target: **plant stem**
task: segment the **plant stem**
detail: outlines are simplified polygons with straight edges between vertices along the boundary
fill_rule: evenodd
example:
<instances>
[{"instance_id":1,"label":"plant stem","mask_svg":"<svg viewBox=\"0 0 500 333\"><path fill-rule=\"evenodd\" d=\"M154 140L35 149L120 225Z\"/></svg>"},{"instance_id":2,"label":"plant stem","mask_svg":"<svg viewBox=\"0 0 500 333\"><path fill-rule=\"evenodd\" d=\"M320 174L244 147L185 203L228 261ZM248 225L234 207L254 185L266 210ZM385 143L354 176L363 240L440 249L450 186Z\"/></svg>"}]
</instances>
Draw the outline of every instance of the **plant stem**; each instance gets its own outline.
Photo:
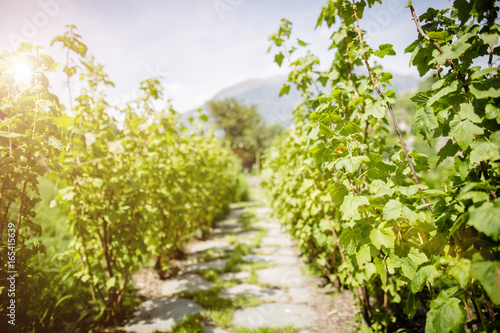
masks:
<instances>
[{"instance_id":1,"label":"plant stem","mask_svg":"<svg viewBox=\"0 0 500 333\"><path fill-rule=\"evenodd\" d=\"M427 35L423 30L420 24L411 0L409 2L409 7L412 15L412 19L415 23L418 31L423 38L433 44L440 53L440 54L444 54L444 52L439 43L434 40ZM465 77L458 71L454 62L450 59L446 59L446 60L452 68L457 74L457 76L460 80L461 81L465 83ZM466 92L468 91L467 85L463 85ZM438 72L439 74L439 70L438 68Z\"/></svg>"},{"instance_id":2,"label":"plant stem","mask_svg":"<svg viewBox=\"0 0 500 333\"><path fill-rule=\"evenodd\" d=\"M395 128L398 135L399 140L403 149L412 172L413 178L416 184L420 185L420 183L415 169L410 157L405 143L401 133L393 111L391 103L387 99L385 95L379 89L377 81L374 76L372 69L368 62L368 57L365 51L364 42L361 31L359 18L357 12L355 1L353 0L353 8L356 21L357 28L358 38L360 42L364 61L365 65L367 69L375 90L380 97L385 101L392 119ZM428 198L423 197L425 203L429 204ZM434 207L428 205L428 209L432 212ZM423 190L420 187L419 189L422 193Z\"/></svg>"},{"instance_id":3,"label":"plant stem","mask_svg":"<svg viewBox=\"0 0 500 333\"><path fill-rule=\"evenodd\" d=\"M18 216L16 225L15 238L14 237L15 243L14 241L15 245L17 243L19 231L23 214L24 202L25 202L28 179L26 179L24 183L23 190L21 198L20 206ZM27 167L27 171L25 172L29 173L29 167Z\"/></svg>"},{"instance_id":4,"label":"plant stem","mask_svg":"<svg viewBox=\"0 0 500 333\"><path fill-rule=\"evenodd\" d=\"M473 299L472 300L474 306L477 314L479 318L481 323L482 329L484 331L486 330L486 326L484 317L480 307L478 301L475 291L474 286L472 285L470 285L472 292Z\"/></svg>"},{"instance_id":5,"label":"plant stem","mask_svg":"<svg viewBox=\"0 0 500 333\"><path fill-rule=\"evenodd\" d=\"M495 313L493 309L491 301L487 295L485 295L485 300L488 311L490 322L494 322L495 320Z\"/></svg>"},{"instance_id":6,"label":"plant stem","mask_svg":"<svg viewBox=\"0 0 500 333\"><path fill-rule=\"evenodd\" d=\"M3 180L2 184L2 188L0 194L0 212L1 214L1 209L4 196L4 193L6 185L7 179L7 175L6 175ZM2 235L4 224L4 218L2 218L0 222L1 222L0 227L0 235ZM8 206L7 207L8 209Z\"/></svg>"}]
</instances>

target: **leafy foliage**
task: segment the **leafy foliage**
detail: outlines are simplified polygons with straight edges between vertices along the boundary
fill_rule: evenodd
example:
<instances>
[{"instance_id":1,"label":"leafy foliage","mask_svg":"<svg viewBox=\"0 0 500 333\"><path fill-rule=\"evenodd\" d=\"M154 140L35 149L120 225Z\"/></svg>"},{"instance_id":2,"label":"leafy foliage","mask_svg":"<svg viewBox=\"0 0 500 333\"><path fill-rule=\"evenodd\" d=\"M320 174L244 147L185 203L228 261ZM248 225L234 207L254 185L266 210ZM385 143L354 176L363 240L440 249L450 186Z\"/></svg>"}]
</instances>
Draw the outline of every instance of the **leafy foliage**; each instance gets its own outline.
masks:
<instances>
[{"instance_id":1,"label":"leafy foliage","mask_svg":"<svg viewBox=\"0 0 500 333\"><path fill-rule=\"evenodd\" d=\"M253 164L257 162L257 168L260 169L260 156L263 150L269 147L274 136L282 133L283 127L277 124L271 125L266 125L264 121L258 113L255 106L246 106L241 102L234 99L224 99L226 100L209 101L208 106L209 112L217 128L223 130L225 139L229 142L233 151L239 156L243 163L243 167L250 170Z\"/></svg>"},{"instance_id":2,"label":"leafy foliage","mask_svg":"<svg viewBox=\"0 0 500 333\"><path fill-rule=\"evenodd\" d=\"M6 315L10 300L15 300L17 321L28 321L30 304L34 303L37 296L29 287L39 282L38 272L30 266L30 260L39 253L45 253L45 247L40 241L42 230L40 224L35 222L35 206L39 201L39 188L38 177L46 173L46 167L58 168L57 159L64 146L65 139L62 131L57 127L56 120L60 115L58 98L50 92L46 73L55 69L55 63L51 57L40 52L40 48L24 43L15 52L3 52L0 56L0 155L1 184L0 201L0 233L2 241L0 245L0 264L2 268L0 278L5 281L15 275L15 289L3 282L0 286L0 312ZM16 68L25 68L26 81L17 79ZM7 325L7 316L3 315L4 319L2 325Z\"/></svg>"},{"instance_id":3,"label":"leafy foliage","mask_svg":"<svg viewBox=\"0 0 500 333\"><path fill-rule=\"evenodd\" d=\"M67 79L71 110L65 110L55 95L51 94L45 72L56 69L57 64L49 57L27 43L15 52L4 52L0 57L0 105L1 183L0 207L2 244L0 249L2 270L0 275L5 281L8 270L18 270L16 297L17 307L15 331L86 331L94 325L111 325L122 319L125 311L133 304L130 282L132 274L151 259L156 258L158 270L167 269L170 259L178 255L191 237L205 235L216 220L226 214L236 189L239 171L238 159L211 131L204 130L202 125L194 124L195 129L190 131L179 121L177 114L162 97L162 86L159 78L151 78L141 83L141 96L122 107L109 106L102 88L113 85L99 64L87 54L87 48L73 26L68 26L68 32L53 39L53 43L60 44L67 53L67 63L62 67ZM40 200L38 178L50 170L51 177L60 189L55 202L64 213L71 238L67 249L60 248L57 255L51 254L51 268L41 267L38 253L46 251L41 241L42 227L35 222L35 204ZM10 70L16 62L29 63L32 82L23 87L15 81ZM5 317L9 300L6 287L0 286L1 305L0 312ZM8 269L6 259L13 250L16 254L16 268ZM77 79L80 88L76 95L71 83ZM11 234L17 244L10 246L6 241ZM69 299L73 305L67 306Z\"/></svg>"},{"instance_id":4,"label":"leafy foliage","mask_svg":"<svg viewBox=\"0 0 500 333\"><path fill-rule=\"evenodd\" d=\"M280 47L275 60L279 66L288 58L291 70L286 88L294 84L305 98L295 111L295 127L276 141L267 153L263 178L275 213L295 238L303 253L332 281L351 289L358 299L365 322L374 331L395 330L409 325L407 320L417 313L427 312L426 331L447 332L463 331L465 323L472 330L491 330L497 325L500 245L498 215L500 184L498 141L500 137L497 107L499 101L498 72L494 64L498 56L497 38L500 29L495 22L499 11L494 1L455 1L450 11L430 8L418 19L410 0L407 15L416 22L418 38L407 47L406 52L412 52L411 64L417 67L421 76L431 72L437 77L432 85L411 99L417 105L413 120L413 132L432 144L442 137L447 143L437 152L437 159L432 165L424 154L408 149L392 109L395 99L394 91L386 89L392 75L371 64L373 57L385 57L395 54L391 44L383 44L377 49L369 47L364 39L359 20L375 1L330 0L322 8L316 25L334 26L330 48L336 55L328 70L321 71L319 59L310 53L303 57L292 59L294 50L305 45L290 46L291 22L283 19L278 32L270 36L271 48ZM442 188L430 188L418 174L440 166ZM484 59L489 66L485 69L475 65L475 59ZM394 135L399 137L400 145L392 145ZM360 67L364 67L368 75L361 75ZM454 161L454 170L445 166Z\"/></svg>"}]
</instances>

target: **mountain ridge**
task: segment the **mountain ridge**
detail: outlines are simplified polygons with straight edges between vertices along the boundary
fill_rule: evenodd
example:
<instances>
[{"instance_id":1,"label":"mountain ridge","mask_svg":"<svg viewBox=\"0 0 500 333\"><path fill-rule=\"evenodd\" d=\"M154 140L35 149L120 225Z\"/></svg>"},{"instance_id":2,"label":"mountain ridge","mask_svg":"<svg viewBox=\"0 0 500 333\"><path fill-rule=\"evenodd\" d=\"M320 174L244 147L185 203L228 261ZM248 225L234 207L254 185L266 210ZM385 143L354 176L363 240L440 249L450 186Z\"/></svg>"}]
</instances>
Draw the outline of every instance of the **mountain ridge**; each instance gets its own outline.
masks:
<instances>
[{"instance_id":1,"label":"mountain ridge","mask_svg":"<svg viewBox=\"0 0 500 333\"><path fill-rule=\"evenodd\" d=\"M289 94L279 97L279 93L283 84L287 82L288 76L284 75L272 76L273 77L249 79L223 89L214 95L211 100L219 100L223 99L234 98L248 105L255 105L259 113L267 124L282 124L285 128L293 123L293 110L297 106L301 99L300 93L291 87ZM416 90L420 81L418 76L394 74L392 81L395 85L390 88L398 92L412 90ZM185 120L194 115L197 110L191 110L182 114L181 118ZM207 103L201 106L202 110L207 111Z\"/></svg>"}]
</instances>

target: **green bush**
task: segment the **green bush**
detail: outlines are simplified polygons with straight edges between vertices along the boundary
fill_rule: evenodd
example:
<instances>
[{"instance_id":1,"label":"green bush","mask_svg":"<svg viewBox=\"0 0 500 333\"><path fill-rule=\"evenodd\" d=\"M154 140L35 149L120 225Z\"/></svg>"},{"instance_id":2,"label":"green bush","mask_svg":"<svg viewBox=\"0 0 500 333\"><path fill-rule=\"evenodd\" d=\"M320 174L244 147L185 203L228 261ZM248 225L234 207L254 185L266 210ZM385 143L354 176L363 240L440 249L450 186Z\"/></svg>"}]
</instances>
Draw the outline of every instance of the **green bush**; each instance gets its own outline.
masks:
<instances>
[{"instance_id":1,"label":"green bush","mask_svg":"<svg viewBox=\"0 0 500 333\"><path fill-rule=\"evenodd\" d=\"M324 276L353 291L360 307L360 324L363 331L390 332L414 328L413 316L424 318L426 332L462 332L466 326L474 331L494 332L498 325L500 299L498 274L500 266L500 125L500 79L497 67L499 27L496 23L499 9L495 1L454 1L451 8L440 10L429 8L418 17L410 0L405 13L415 24L416 39L404 51L412 53L411 64L417 68L421 76L436 72L436 82L410 98L414 111L412 119L413 143L410 149L409 133L401 133L393 107L397 95L390 88L392 74L384 71L375 59L396 54L391 43L372 48L366 43L362 19L377 1L330 0L322 8L316 24L334 28L330 39L333 61L329 67L320 64L320 59L309 52L301 58L293 50L308 46L303 40L291 38L291 22L283 19L278 32L270 36L273 46L280 47L274 59L281 66L284 59L290 59L291 72L281 92L287 94L292 84L303 94L303 100L294 112L295 124L268 152L262 176L274 213L296 240L302 251ZM440 140L440 147L432 146Z\"/></svg>"},{"instance_id":2,"label":"green bush","mask_svg":"<svg viewBox=\"0 0 500 333\"><path fill-rule=\"evenodd\" d=\"M249 185L246 176L243 174L239 174L238 179L237 185L234 196L233 201L234 202L250 201L249 200Z\"/></svg>"}]
</instances>

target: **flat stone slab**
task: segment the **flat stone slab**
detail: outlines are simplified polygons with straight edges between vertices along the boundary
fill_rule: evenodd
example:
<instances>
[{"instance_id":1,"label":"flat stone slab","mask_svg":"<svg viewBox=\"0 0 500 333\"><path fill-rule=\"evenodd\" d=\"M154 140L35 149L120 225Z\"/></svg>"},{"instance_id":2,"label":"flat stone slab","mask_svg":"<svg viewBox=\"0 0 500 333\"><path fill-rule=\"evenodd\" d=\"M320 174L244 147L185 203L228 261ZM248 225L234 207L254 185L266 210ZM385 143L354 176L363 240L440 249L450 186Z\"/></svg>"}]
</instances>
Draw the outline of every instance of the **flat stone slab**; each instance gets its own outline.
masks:
<instances>
[{"instance_id":1,"label":"flat stone slab","mask_svg":"<svg viewBox=\"0 0 500 333\"><path fill-rule=\"evenodd\" d=\"M163 298L161 299L149 300L142 303L134 314L135 318L131 320L129 324L125 326L125 331L138 333L160 331L169 331L174 324L182 320L184 316L198 313L204 308L190 300L181 298Z\"/></svg>"},{"instance_id":2,"label":"flat stone slab","mask_svg":"<svg viewBox=\"0 0 500 333\"><path fill-rule=\"evenodd\" d=\"M270 245L277 246L286 246L291 247L294 245L293 243L288 237L284 236L267 236L263 238L262 237L261 246L266 246Z\"/></svg>"},{"instance_id":3,"label":"flat stone slab","mask_svg":"<svg viewBox=\"0 0 500 333\"><path fill-rule=\"evenodd\" d=\"M209 240L211 241L207 241L190 244L188 248L190 252L202 252L211 249L229 250L233 250L234 249L234 245L232 245L225 241L221 240Z\"/></svg>"},{"instance_id":4,"label":"flat stone slab","mask_svg":"<svg viewBox=\"0 0 500 333\"><path fill-rule=\"evenodd\" d=\"M271 226L271 222L269 222L264 220L260 220L258 221L257 221L253 223L252 222L252 226L267 228L270 226Z\"/></svg>"},{"instance_id":5,"label":"flat stone slab","mask_svg":"<svg viewBox=\"0 0 500 333\"><path fill-rule=\"evenodd\" d=\"M294 256L298 258L298 251L292 248L281 247L267 246L263 246L265 247L260 247L252 249L254 250L252 251L259 254L272 255L293 256Z\"/></svg>"},{"instance_id":6,"label":"flat stone slab","mask_svg":"<svg viewBox=\"0 0 500 333\"><path fill-rule=\"evenodd\" d=\"M203 333L231 333L227 331L217 327L211 327L207 326L203 328Z\"/></svg>"},{"instance_id":7,"label":"flat stone slab","mask_svg":"<svg viewBox=\"0 0 500 333\"><path fill-rule=\"evenodd\" d=\"M305 277L303 277L299 269L295 266L278 266L276 267L258 270L256 272L258 276L258 280L262 283L266 283L274 286L283 287L299 287L303 285L306 281Z\"/></svg>"},{"instance_id":8,"label":"flat stone slab","mask_svg":"<svg viewBox=\"0 0 500 333\"><path fill-rule=\"evenodd\" d=\"M293 287L288 289L288 294L290 298L292 303L299 304L308 304L312 302L313 302L313 298L311 294L311 291L306 288L298 287Z\"/></svg>"},{"instance_id":9,"label":"flat stone slab","mask_svg":"<svg viewBox=\"0 0 500 333\"><path fill-rule=\"evenodd\" d=\"M276 263L282 265L293 265L297 264L297 257L295 256L270 255L269 255L251 254L250 255L246 255L242 257L243 260L254 263Z\"/></svg>"},{"instance_id":10,"label":"flat stone slab","mask_svg":"<svg viewBox=\"0 0 500 333\"><path fill-rule=\"evenodd\" d=\"M267 236L270 237L286 237L286 233L283 230L275 228L269 228L271 229L267 229Z\"/></svg>"},{"instance_id":11,"label":"flat stone slab","mask_svg":"<svg viewBox=\"0 0 500 333\"><path fill-rule=\"evenodd\" d=\"M197 263L196 263L185 266L184 269L187 272L191 272L200 271L208 269L213 269L222 271L225 267L227 262L228 262L228 259L218 259L210 261Z\"/></svg>"},{"instance_id":12,"label":"flat stone slab","mask_svg":"<svg viewBox=\"0 0 500 333\"><path fill-rule=\"evenodd\" d=\"M214 287L212 283L200 277L199 275L190 273L192 274L186 274L166 281L161 285L160 290L162 295L168 296L184 291L195 292L193 291L205 290Z\"/></svg>"},{"instance_id":13,"label":"flat stone slab","mask_svg":"<svg viewBox=\"0 0 500 333\"><path fill-rule=\"evenodd\" d=\"M285 227L277 220L275 219L263 219L253 223L256 225L261 226L267 228L276 229L280 229Z\"/></svg>"},{"instance_id":14,"label":"flat stone slab","mask_svg":"<svg viewBox=\"0 0 500 333\"><path fill-rule=\"evenodd\" d=\"M225 233L215 233L217 234L213 234L206 239L206 241L214 241L214 240L216 241L221 240L227 236L227 234Z\"/></svg>"},{"instance_id":15,"label":"flat stone slab","mask_svg":"<svg viewBox=\"0 0 500 333\"><path fill-rule=\"evenodd\" d=\"M235 219L241 216L244 212L244 208L239 208L237 209L232 209L228 215L227 214L226 219Z\"/></svg>"},{"instance_id":16,"label":"flat stone slab","mask_svg":"<svg viewBox=\"0 0 500 333\"><path fill-rule=\"evenodd\" d=\"M241 271L239 272L233 272L221 274L219 277L222 281L233 280L242 280L248 278L250 275L250 273L245 271Z\"/></svg>"},{"instance_id":17,"label":"flat stone slab","mask_svg":"<svg viewBox=\"0 0 500 333\"><path fill-rule=\"evenodd\" d=\"M260 231L254 230L250 230L248 231L242 232L235 235L235 236L240 237L254 237L260 234Z\"/></svg>"},{"instance_id":18,"label":"flat stone slab","mask_svg":"<svg viewBox=\"0 0 500 333\"><path fill-rule=\"evenodd\" d=\"M254 240L247 238L236 238L236 242L241 243L248 245L250 245L254 243Z\"/></svg>"},{"instance_id":19,"label":"flat stone slab","mask_svg":"<svg viewBox=\"0 0 500 333\"><path fill-rule=\"evenodd\" d=\"M272 210L268 207L260 207L255 210L255 214L264 215L268 215L272 213Z\"/></svg>"},{"instance_id":20,"label":"flat stone slab","mask_svg":"<svg viewBox=\"0 0 500 333\"><path fill-rule=\"evenodd\" d=\"M211 253L209 257L205 255L207 255L207 253L203 252L197 252L189 254L189 257L196 260L201 261L200 258L211 258L209 259L205 259L205 261L218 259L221 257L227 256L227 255L232 253L227 251L221 250L217 250L212 253Z\"/></svg>"},{"instance_id":21,"label":"flat stone slab","mask_svg":"<svg viewBox=\"0 0 500 333\"><path fill-rule=\"evenodd\" d=\"M232 234L245 231L246 230L242 227L234 227L230 228L217 228L213 229L213 235L222 235L226 236Z\"/></svg>"},{"instance_id":22,"label":"flat stone slab","mask_svg":"<svg viewBox=\"0 0 500 333\"><path fill-rule=\"evenodd\" d=\"M236 296L243 296L245 295L258 297L264 301L280 301L282 302L287 301L288 297L284 291L280 289L270 288L263 288L256 285L243 283L227 289L221 292L222 297L230 298Z\"/></svg>"},{"instance_id":23,"label":"flat stone slab","mask_svg":"<svg viewBox=\"0 0 500 333\"><path fill-rule=\"evenodd\" d=\"M228 229L234 228L243 227L243 223L238 221L239 220L227 220L219 222L217 224L218 229L219 228Z\"/></svg>"},{"instance_id":24,"label":"flat stone slab","mask_svg":"<svg viewBox=\"0 0 500 333\"><path fill-rule=\"evenodd\" d=\"M259 306L236 310L233 317L233 324L236 326L240 326L252 328L266 327L281 327L291 325L297 328L306 328L314 324L317 319L317 313L308 306L282 303L271 303L269 304L264 304Z\"/></svg>"}]
</instances>

